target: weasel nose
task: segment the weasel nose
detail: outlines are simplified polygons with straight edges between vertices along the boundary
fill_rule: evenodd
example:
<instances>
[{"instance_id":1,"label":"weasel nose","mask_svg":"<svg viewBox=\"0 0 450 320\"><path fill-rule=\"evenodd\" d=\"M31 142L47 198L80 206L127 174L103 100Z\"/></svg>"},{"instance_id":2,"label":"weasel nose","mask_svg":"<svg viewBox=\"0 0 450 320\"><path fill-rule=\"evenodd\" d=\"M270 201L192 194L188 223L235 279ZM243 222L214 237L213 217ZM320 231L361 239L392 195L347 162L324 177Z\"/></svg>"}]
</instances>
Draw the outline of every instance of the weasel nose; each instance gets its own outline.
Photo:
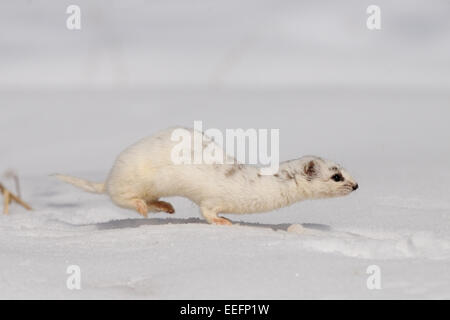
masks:
<instances>
[{"instance_id":1,"label":"weasel nose","mask_svg":"<svg viewBox=\"0 0 450 320\"><path fill-rule=\"evenodd\" d=\"M358 189L359 188L358 184L356 184L352 187L353 191L354 191Z\"/></svg>"}]
</instances>

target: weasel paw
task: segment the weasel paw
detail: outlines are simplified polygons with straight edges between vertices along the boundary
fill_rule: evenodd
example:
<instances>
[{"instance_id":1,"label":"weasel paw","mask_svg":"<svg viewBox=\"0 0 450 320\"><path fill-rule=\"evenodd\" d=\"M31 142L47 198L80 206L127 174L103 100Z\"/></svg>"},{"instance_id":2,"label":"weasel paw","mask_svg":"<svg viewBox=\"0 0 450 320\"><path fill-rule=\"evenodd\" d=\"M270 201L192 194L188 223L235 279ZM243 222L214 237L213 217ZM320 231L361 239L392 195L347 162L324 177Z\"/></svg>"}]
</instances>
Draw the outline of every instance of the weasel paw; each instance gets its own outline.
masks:
<instances>
[{"instance_id":1,"label":"weasel paw","mask_svg":"<svg viewBox=\"0 0 450 320\"><path fill-rule=\"evenodd\" d=\"M219 217L212 219L211 222L216 225L228 225L228 226L232 225L232 222L229 220L225 218Z\"/></svg>"},{"instance_id":2,"label":"weasel paw","mask_svg":"<svg viewBox=\"0 0 450 320\"><path fill-rule=\"evenodd\" d=\"M165 212L171 214L175 213L175 211L173 207L170 203L163 201L153 201L149 203L149 206L155 209L156 211L161 212Z\"/></svg>"},{"instance_id":3,"label":"weasel paw","mask_svg":"<svg viewBox=\"0 0 450 320\"><path fill-rule=\"evenodd\" d=\"M167 213L171 214L175 213L175 210L171 204L167 202L161 201L159 203L159 208L163 211Z\"/></svg>"}]
</instances>

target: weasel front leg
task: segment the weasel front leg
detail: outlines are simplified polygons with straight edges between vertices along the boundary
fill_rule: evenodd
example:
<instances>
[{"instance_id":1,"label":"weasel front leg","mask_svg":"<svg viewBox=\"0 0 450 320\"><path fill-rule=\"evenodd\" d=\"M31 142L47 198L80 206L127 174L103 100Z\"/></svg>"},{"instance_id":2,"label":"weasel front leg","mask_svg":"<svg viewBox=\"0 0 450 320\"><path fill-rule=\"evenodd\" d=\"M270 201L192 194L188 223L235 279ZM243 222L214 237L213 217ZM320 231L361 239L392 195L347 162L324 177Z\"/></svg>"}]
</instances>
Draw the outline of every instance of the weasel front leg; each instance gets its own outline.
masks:
<instances>
[{"instance_id":1,"label":"weasel front leg","mask_svg":"<svg viewBox=\"0 0 450 320\"><path fill-rule=\"evenodd\" d=\"M208 223L212 224L221 225L232 225L232 222L228 219L221 217L218 216L218 212L214 210L208 208L202 207L201 210L203 216L204 216Z\"/></svg>"}]
</instances>

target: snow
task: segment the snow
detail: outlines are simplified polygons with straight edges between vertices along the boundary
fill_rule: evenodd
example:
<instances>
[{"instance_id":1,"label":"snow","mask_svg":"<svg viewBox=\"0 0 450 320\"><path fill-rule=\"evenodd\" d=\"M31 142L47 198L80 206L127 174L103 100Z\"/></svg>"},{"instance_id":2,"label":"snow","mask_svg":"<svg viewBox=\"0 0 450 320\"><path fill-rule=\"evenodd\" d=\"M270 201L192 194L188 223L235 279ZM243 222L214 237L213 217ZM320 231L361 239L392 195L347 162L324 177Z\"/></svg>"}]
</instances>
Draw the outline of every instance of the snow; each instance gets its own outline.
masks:
<instances>
[{"instance_id":1,"label":"snow","mask_svg":"<svg viewBox=\"0 0 450 320\"><path fill-rule=\"evenodd\" d=\"M12 163L21 176L23 196L36 210L28 212L14 204L9 216L0 215L0 298L135 298L139 299L180 298L272 298L448 298L450 294L450 250L449 149L444 147L449 134L445 94L398 93L382 99L377 93L362 95L356 92L330 92L327 96L311 92L243 92L231 90L219 92L202 91L155 93L118 92L87 93L4 93L1 122L1 136L14 138L1 140L0 168L8 168ZM246 215L226 215L236 223L232 228L206 225L194 204L182 198L171 199L176 211L174 217L159 212L144 220L136 213L115 207L107 197L84 193L49 176L53 172L63 172L99 181L105 177L115 157L123 147L163 127L176 124L189 125L190 119L202 119L207 127L255 126L281 127L281 159L312 153L338 160L355 176L362 188L346 198L304 202L270 213ZM69 291L66 286L66 268L70 265L79 265L82 273L82 291ZM382 290L368 290L366 268L374 264L381 268ZM228 104L227 114L217 115L215 109L196 107L198 101L217 106ZM242 111L249 106L259 106L257 119ZM147 101L165 107L165 111L145 107ZM363 106L375 97L380 107ZM327 131L311 134L316 127L326 127ZM2 179L12 189L12 182ZM241 114L236 123L232 117ZM278 101L278 108L269 108ZM428 108L419 107L427 101ZM332 108L337 103L345 107Z\"/></svg>"},{"instance_id":2,"label":"snow","mask_svg":"<svg viewBox=\"0 0 450 320\"><path fill-rule=\"evenodd\" d=\"M262 1L197 2L193 5L150 2L136 6L118 0L109 6L80 1L85 19L80 34L64 30L65 5L42 1L17 3L1 3L1 30L14 30L3 34L0 69L0 174L11 167L19 173L23 197L35 209L30 212L12 204L10 216L0 215L0 298L112 299L264 299L343 298L386 299L450 299L450 150L449 145L450 55L448 19L445 14L446 1L438 1L431 7L418 3L403 5L379 1L384 13L383 28L377 35L365 30L365 5L357 6L351 1L341 7L325 4L308 6L298 1L287 1L285 7ZM280 128L280 159L285 160L309 154L318 155L341 163L357 180L361 189L348 197L298 203L290 207L263 214L225 215L235 223L232 227L206 225L195 205L182 198L169 199L177 211L173 217L159 212L144 220L135 212L115 207L106 196L88 194L57 181L49 175L58 172L102 182L119 152L132 143L159 130L176 125L193 126L194 120L202 120L205 128ZM82 290L69 290L66 285L68 265L80 265ZM366 269L375 264L381 270L381 290L368 290ZM14 191L12 180L0 176L1 182Z\"/></svg>"}]
</instances>

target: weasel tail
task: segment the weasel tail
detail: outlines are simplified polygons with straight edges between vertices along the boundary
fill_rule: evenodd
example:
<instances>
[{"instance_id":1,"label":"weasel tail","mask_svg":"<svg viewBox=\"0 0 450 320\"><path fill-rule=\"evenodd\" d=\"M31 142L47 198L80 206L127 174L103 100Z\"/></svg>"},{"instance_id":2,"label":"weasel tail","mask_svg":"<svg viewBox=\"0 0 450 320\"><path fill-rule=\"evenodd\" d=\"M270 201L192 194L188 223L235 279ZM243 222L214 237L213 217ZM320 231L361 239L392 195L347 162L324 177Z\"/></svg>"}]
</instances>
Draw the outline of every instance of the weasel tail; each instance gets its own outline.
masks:
<instances>
[{"instance_id":1,"label":"weasel tail","mask_svg":"<svg viewBox=\"0 0 450 320\"><path fill-rule=\"evenodd\" d=\"M88 192L100 194L105 193L105 184L103 183L97 183L82 179L66 175L56 174L55 174L51 176L53 176L64 182L71 184Z\"/></svg>"}]
</instances>

